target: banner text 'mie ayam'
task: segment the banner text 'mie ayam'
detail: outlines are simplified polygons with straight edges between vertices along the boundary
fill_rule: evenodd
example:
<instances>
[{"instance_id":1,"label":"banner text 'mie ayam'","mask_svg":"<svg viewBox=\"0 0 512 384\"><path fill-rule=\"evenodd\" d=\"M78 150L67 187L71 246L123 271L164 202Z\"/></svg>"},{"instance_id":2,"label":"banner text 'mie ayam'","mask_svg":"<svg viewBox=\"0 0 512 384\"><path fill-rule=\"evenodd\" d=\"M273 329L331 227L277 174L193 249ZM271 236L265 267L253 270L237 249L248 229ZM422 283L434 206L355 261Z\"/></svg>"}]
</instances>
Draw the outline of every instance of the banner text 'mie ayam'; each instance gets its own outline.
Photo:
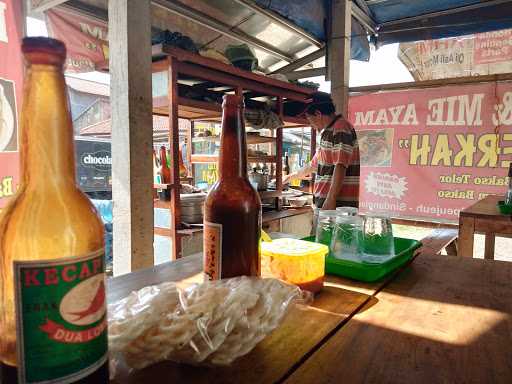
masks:
<instances>
[{"instance_id":1,"label":"banner text 'mie ayam'","mask_svg":"<svg viewBox=\"0 0 512 384\"><path fill-rule=\"evenodd\" d=\"M408 137L398 140L399 149L409 149L409 164L423 166L486 167L497 167L508 168L511 160L502 159L501 155L512 155L512 132L500 132L502 126L512 126L512 92L508 91L504 93L501 99L497 98L490 116L482 112L482 105L487 94L481 93L468 94L428 99L425 105L418 106L415 102L374 110L368 110L363 112L355 111L354 127L387 127L408 126L410 131ZM425 132L427 127L437 127L437 133ZM442 133L438 133L441 126L446 128ZM471 127L489 127L484 130ZM418 114L418 110L427 112Z\"/></svg>"}]
</instances>

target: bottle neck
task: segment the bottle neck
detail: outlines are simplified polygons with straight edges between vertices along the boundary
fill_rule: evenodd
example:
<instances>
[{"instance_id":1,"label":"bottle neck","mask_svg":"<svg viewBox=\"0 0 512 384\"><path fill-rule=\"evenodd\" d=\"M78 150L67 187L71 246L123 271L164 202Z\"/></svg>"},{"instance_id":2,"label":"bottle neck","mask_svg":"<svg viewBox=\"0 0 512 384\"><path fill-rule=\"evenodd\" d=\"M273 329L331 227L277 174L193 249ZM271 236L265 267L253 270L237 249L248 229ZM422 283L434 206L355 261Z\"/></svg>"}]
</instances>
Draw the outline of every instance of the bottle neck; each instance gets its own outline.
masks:
<instances>
[{"instance_id":1,"label":"bottle neck","mask_svg":"<svg viewBox=\"0 0 512 384\"><path fill-rule=\"evenodd\" d=\"M247 157L246 142L244 122L242 118L242 110L237 103L230 103L225 105L223 109L222 122L221 144L219 160L219 179L230 178L247 178Z\"/></svg>"},{"instance_id":2,"label":"bottle neck","mask_svg":"<svg viewBox=\"0 0 512 384\"><path fill-rule=\"evenodd\" d=\"M29 186L40 186L61 188L65 185L75 185L75 164L73 142L73 131L62 68L50 65L33 64L28 70L24 90L24 100L21 127L21 163L23 183Z\"/></svg>"}]
</instances>

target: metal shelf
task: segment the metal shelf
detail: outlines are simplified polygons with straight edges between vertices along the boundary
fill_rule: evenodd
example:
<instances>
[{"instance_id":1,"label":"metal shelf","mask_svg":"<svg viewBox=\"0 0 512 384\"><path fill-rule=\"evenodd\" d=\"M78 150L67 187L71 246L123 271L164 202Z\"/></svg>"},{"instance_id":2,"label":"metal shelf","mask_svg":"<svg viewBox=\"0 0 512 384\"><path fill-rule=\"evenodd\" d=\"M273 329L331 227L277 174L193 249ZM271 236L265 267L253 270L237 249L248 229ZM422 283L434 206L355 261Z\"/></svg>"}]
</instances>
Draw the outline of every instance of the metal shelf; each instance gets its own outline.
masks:
<instances>
[{"instance_id":1,"label":"metal shelf","mask_svg":"<svg viewBox=\"0 0 512 384\"><path fill-rule=\"evenodd\" d=\"M218 160L218 155L203 155L193 154L191 157L191 164L203 164L216 163ZM276 156L247 156L248 163L276 163Z\"/></svg>"},{"instance_id":2,"label":"metal shelf","mask_svg":"<svg viewBox=\"0 0 512 384\"><path fill-rule=\"evenodd\" d=\"M249 146L250 145L269 143L274 143L276 142L276 138L267 136L263 136L247 134L246 137L246 142ZM194 143L207 142L220 142L220 137L218 136L206 136L204 137L196 137L192 138L192 142Z\"/></svg>"}]
</instances>

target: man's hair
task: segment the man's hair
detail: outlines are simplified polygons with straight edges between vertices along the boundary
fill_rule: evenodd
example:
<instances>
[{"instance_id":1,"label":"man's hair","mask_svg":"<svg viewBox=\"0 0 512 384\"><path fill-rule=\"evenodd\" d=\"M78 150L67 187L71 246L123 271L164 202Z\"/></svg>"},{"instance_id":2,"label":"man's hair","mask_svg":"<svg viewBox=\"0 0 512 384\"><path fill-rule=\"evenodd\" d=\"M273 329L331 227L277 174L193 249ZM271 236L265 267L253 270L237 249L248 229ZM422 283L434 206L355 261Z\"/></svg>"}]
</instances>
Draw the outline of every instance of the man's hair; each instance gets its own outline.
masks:
<instances>
[{"instance_id":1,"label":"man's hair","mask_svg":"<svg viewBox=\"0 0 512 384\"><path fill-rule=\"evenodd\" d=\"M305 114L314 115L318 111L324 115L331 115L335 113L335 107L332 100L330 94L321 92L317 92L312 94L309 102L305 109Z\"/></svg>"}]
</instances>

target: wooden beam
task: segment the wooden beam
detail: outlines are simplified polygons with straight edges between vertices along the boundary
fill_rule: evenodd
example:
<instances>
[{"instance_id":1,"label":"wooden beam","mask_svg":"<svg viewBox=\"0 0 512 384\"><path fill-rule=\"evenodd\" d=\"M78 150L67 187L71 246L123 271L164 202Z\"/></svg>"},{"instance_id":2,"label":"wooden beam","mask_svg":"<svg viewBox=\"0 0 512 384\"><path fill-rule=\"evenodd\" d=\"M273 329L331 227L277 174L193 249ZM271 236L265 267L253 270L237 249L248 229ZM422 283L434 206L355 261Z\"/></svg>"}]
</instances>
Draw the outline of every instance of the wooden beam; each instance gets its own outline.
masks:
<instances>
[{"instance_id":1,"label":"wooden beam","mask_svg":"<svg viewBox=\"0 0 512 384\"><path fill-rule=\"evenodd\" d=\"M310 63L315 60L325 56L326 52L325 47L317 50L303 57L298 59L291 63L282 67L277 70L273 71L272 74L281 73L285 74L291 72L304 66Z\"/></svg>"},{"instance_id":2,"label":"wooden beam","mask_svg":"<svg viewBox=\"0 0 512 384\"><path fill-rule=\"evenodd\" d=\"M424 228L458 228L458 224L451 222L435 221L419 220L403 218L396 217L392 217L391 220L393 224L408 226Z\"/></svg>"},{"instance_id":3,"label":"wooden beam","mask_svg":"<svg viewBox=\"0 0 512 384\"><path fill-rule=\"evenodd\" d=\"M49 9L57 6L66 2L68 0L30 0L30 11L33 12L41 12L49 10Z\"/></svg>"},{"instance_id":4,"label":"wooden beam","mask_svg":"<svg viewBox=\"0 0 512 384\"><path fill-rule=\"evenodd\" d=\"M502 74L498 74L475 76L471 76L434 80L430 80L411 82L394 83L368 86L354 87L349 88L349 93L364 93L384 91L390 91L406 89L414 89L427 88L451 85L469 84L473 84L487 82L495 82L512 80L512 73L504 73Z\"/></svg>"},{"instance_id":5,"label":"wooden beam","mask_svg":"<svg viewBox=\"0 0 512 384\"><path fill-rule=\"evenodd\" d=\"M404 24L411 23L418 23L418 27L428 19L433 19L444 16L458 14L469 11L481 9L481 8L492 7L499 5L510 3L510 0L488 0L486 1L478 2L471 4L461 6L428 13L424 13L420 15L402 18L382 23L380 25L381 28L387 28L391 26L398 28Z\"/></svg>"},{"instance_id":6,"label":"wooden beam","mask_svg":"<svg viewBox=\"0 0 512 384\"><path fill-rule=\"evenodd\" d=\"M108 10L86 3L82 0L69 0L60 6L62 8L66 8L75 12L81 15L86 16L89 18L95 19L99 21L108 22Z\"/></svg>"},{"instance_id":7,"label":"wooden beam","mask_svg":"<svg viewBox=\"0 0 512 384\"><path fill-rule=\"evenodd\" d=\"M350 61L351 12L351 0L333 0L331 4L330 25L328 43L328 65L329 77L331 81L331 96L336 107L337 112L342 114L348 116L349 69Z\"/></svg>"},{"instance_id":8,"label":"wooden beam","mask_svg":"<svg viewBox=\"0 0 512 384\"><path fill-rule=\"evenodd\" d=\"M262 82L259 75L253 76L253 79L247 78L243 78L234 73L236 69L232 70L233 74L223 72L196 64L187 62L179 61L178 66L178 71L180 74L191 76L198 79L208 79L234 87L241 87L246 90L250 90L273 96L282 96L286 98L298 101L302 101L306 100L311 92L305 93L306 88L302 87L295 87L290 84L281 81L278 87L270 83L274 83L280 80L269 79L265 82ZM295 88L295 90L290 89Z\"/></svg>"},{"instance_id":9,"label":"wooden beam","mask_svg":"<svg viewBox=\"0 0 512 384\"><path fill-rule=\"evenodd\" d=\"M169 112L169 137L170 159L170 165L171 183L179 187L171 189L171 221L170 225L172 233L171 255L170 256L171 260L175 260L181 258L181 241L177 232L180 227L181 221L180 196L179 153L179 131L178 108L178 101L179 97L178 93L177 74L177 61L174 57L169 57L168 78Z\"/></svg>"},{"instance_id":10,"label":"wooden beam","mask_svg":"<svg viewBox=\"0 0 512 384\"><path fill-rule=\"evenodd\" d=\"M287 62L292 62L295 58L294 56L285 52L263 40L257 38L244 32L240 29L225 23L210 16L194 8L177 1L157 0L151 0L154 5L191 21L242 43L245 43L255 48L262 50L271 55Z\"/></svg>"},{"instance_id":11,"label":"wooden beam","mask_svg":"<svg viewBox=\"0 0 512 384\"><path fill-rule=\"evenodd\" d=\"M151 56L151 21L149 0L109 0L109 28L112 120L112 148L113 210L113 260L114 274L118 275L153 266L153 200L152 129Z\"/></svg>"},{"instance_id":12,"label":"wooden beam","mask_svg":"<svg viewBox=\"0 0 512 384\"><path fill-rule=\"evenodd\" d=\"M485 236L485 243L484 258L488 260L494 260L495 246L495 233L487 233Z\"/></svg>"},{"instance_id":13,"label":"wooden beam","mask_svg":"<svg viewBox=\"0 0 512 384\"><path fill-rule=\"evenodd\" d=\"M370 16L371 12L364 0L354 0L351 11L352 11L352 16L358 21L359 21L364 28L373 34L375 34L377 27L377 23Z\"/></svg>"},{"instance_id":14,"label":"wooden beam","mask_svg":"<svg viewBox=\"0 0 512 384\"><path fill-rule=\"evenodd\" d=\"M283 188L283 184L282 180L283 174L283 130L282 126L277 128L276 133L276 188L277 192L282 192ZM283 98L279 96L277 99L277 113L282 120L284 116L284 111ZM281 210L281 206L282 200L278 198L276 200L276 208L278 211Z\"/></svg>"},{"instance_id":15,"label":"wooden beam","mask_svg":"<svg viewBox=\"0 0 512 384\"><path fill-rule=\"evenodd\" d=\"M473 257L474 249L475 217L459 216L459 227L458 250L458 256L467 257Z\"/></svg>"},{"instance_id":16,"label":"wooden beam","mask_svg":"<svg viewBox=\"0 0 512 384\"><path fill-rule=\"evenodd\" d=\"M321 76L325 76L326 72L327 72L325 67L320 67L322 68L316 68L310 69L291 72L285 74L288 80L294 80L312 77Z\"/></svg>"}]
</instances>

